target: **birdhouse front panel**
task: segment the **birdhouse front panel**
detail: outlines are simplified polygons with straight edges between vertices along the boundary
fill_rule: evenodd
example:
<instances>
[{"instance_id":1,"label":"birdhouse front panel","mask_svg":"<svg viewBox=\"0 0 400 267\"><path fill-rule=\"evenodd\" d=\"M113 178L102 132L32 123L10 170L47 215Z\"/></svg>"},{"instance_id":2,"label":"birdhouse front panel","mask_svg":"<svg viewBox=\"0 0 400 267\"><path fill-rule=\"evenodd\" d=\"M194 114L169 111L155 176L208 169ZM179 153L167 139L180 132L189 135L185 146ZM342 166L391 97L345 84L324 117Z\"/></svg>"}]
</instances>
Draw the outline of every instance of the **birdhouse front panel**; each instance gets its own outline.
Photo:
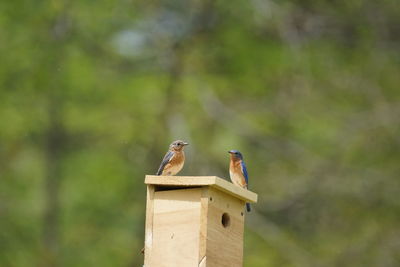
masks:
<instances>
[{"instance_id":1,"label":"birdhouse front panel","mask_svg":"<svg viewBox=\"0 0 400 267\"><path fill-rule=\"evenodd\" d=\"M244 213L245 202L231 195L209 187L208 190L209 201L208 203L207 222L206 267L237 267L242 266L243 258L243 245L244 219L245 211Z\"/></svg>"}]
</instances>

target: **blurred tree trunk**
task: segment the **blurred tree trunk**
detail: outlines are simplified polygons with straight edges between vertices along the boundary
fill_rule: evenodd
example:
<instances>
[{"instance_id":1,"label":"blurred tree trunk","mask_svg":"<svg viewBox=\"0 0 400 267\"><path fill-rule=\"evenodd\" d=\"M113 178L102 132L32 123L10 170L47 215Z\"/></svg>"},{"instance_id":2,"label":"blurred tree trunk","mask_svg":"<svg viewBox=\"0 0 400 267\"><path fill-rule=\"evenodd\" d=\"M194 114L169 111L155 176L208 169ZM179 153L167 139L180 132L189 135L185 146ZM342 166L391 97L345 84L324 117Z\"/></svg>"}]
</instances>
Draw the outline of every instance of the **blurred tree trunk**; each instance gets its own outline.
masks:
<instances>
[{"instance_id":1,"label":"blurred tree trunk","mask_svg":"<svg viewBox=\"0 0 400 267\"><path fill-rule=\"evenodd\" d=\"M48 111L49 115L49 125L45 135L45 147L46 173L44 185L45 203L45 208L43 220L43 233L44 261L44 266L58 266L59 248L59 237L60 239L59 230L60 198L61 174L61 160L66 140L66 134L61 122L59 101L55 99L51 99L49 105Z\"/></svg>"},{"instance_id":2,"label":"blurred tree trunk","mask_svg":"<svg viewBox=\"0 0 400 267\"><path fill-rule=\"evenodd\" d=\"M48 47L47 57L43 58L43 68L52 75L43 82L46 84L41 84L48 92L48 106L47 110L48 116L48 127L44 134L44 139L45 165L44 198L45 202L44 205L42 246L44 250L43 261L44 266L60 266L60 232L59 228L60 206L60 196L62 177L62 172L61 168L62 156L65 152L68 140L62 117L63 103L66 97L63 94L67 89L65 85L65 78L55 69L61 69L66 52L64 51L71 28L71 22L69 17L66 12L68 2L63 2L61 7L53 18L47 21L49 28L48 34L43 37L44 45Z\"/></svg>"}]
</instances>

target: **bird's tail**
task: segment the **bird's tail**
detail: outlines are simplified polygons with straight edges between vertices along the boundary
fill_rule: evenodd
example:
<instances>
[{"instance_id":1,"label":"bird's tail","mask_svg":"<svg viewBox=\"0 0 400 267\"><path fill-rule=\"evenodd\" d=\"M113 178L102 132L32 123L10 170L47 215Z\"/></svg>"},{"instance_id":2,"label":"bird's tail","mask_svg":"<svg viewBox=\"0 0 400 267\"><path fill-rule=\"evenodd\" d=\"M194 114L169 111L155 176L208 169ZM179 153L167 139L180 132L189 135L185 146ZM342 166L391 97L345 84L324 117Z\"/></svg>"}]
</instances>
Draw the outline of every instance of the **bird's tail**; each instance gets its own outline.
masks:
<instances>
[{"instance_id":1,"label":"bird's tail","mask_svg":"<svg viewBox=\"0 0 400 267\"><path fill-rule=\"evenodd\" d=\"M246 203L246 206L247 212L250 212L251 210L250 204L248 203Z\"/></svg>"}]
</instances>

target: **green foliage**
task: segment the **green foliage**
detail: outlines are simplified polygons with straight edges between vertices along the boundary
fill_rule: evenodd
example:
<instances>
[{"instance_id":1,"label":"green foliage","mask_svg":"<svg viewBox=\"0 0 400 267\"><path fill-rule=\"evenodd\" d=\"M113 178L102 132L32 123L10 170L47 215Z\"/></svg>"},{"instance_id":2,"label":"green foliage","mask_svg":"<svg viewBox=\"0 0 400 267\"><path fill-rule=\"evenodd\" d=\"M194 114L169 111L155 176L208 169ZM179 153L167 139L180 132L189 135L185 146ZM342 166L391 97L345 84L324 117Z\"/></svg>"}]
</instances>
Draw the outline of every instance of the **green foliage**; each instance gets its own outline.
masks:
<instances>
[{"instance_id":1,"label":"green foliage","mask_svg":"<svg viewBox=\"0 0 400 267\"><path fill-rule=\"evenodd\" d=\"M399 33L400 10L396 1L160 1L3 1L0 5L0 216L0 266L142 266L145 196L144 175L154 173L171 140L179 138L189 141L186 164L182 174L228 176L228 149L238 149L243 152L250 173L250 189L258 193L260 201L246 219L245 266L399 266L400 234L400 152L400 74Z\"/></svg>"}]
</instances>

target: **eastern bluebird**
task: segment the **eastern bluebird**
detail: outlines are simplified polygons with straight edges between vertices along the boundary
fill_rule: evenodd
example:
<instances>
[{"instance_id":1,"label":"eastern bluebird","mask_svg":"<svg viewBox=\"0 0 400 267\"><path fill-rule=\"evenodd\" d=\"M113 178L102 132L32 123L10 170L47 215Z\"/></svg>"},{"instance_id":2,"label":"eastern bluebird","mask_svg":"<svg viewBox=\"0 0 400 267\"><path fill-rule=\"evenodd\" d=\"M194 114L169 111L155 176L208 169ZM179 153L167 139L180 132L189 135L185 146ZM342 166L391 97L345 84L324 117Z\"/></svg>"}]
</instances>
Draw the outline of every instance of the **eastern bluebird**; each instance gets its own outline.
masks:
<instances>
[{"instance_id":1,"label":"eastern bluebird","mask_svg":"<svg viewBox=\"0 0 400 267\"><path fill-rule=\"evenodd\" d=\"M186 142L179 140L176 141L172 142L169 147L169 150L164 157L159 168L157 172L157 175L176 175L182 168L184 164L185 158L184 152L183 150L184 146L189 145Z\"/></svg>"},{"instance_id":2,"label":"eastern bluebird","mask_svg":"<svg viewBox=\"0 0 400 267\"><path fill-rule=\"evenodd\" d=\"M246 189L248 188L248 175L245 163L244 163L242 154L238 151L236 150L231 150L227 152L230 153L230 169L229 167L230 178L233 184ZM249 213L251 209L249 203L246 203L246 208Z\"/></svg>"}]
</instances>

